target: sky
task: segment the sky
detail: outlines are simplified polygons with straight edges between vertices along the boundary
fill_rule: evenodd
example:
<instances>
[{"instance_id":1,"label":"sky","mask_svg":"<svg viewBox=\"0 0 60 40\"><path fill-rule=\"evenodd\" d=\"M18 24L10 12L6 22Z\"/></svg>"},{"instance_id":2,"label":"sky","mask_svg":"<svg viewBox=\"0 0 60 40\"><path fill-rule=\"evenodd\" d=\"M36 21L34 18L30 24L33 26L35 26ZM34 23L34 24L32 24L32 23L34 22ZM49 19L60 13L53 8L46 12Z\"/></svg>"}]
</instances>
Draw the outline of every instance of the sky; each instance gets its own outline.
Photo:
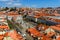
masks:
<instances>
[{"instance_id":1,"label":"sky","mask_svg":"<svg viewBox=\"0 0 60 40\"><path fill-rule=\"evenodd\" d=\"M37 8L48 7L60 7L60 0L0 0L0 7L33 7Z\"/></svg>"}]
</instances>

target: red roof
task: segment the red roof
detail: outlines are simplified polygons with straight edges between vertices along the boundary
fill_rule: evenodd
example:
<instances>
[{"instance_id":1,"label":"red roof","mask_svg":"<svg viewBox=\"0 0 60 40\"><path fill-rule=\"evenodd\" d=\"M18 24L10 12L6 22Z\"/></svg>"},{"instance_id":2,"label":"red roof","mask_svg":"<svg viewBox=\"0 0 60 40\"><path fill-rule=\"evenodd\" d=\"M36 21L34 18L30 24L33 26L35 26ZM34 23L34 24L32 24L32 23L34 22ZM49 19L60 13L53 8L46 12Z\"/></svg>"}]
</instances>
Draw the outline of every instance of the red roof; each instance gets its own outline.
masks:
<instances>
[{"instance_id":1,"label":"red roof","mask_svg":"<svg viewBox=\"0 0 60 40\"><path fill-rule=\"evenodd\" d=\"M27 30L29 31L29 32L35 36L40 37L38 36L42 36L42 34L34 28L31 28Z\"/></svg>"},{"instance_id":2,"label":"red roof","mask_svg":"<svg viewBox=\"0 0 60 40\"><path fill-rule=\"evenodd\" d=\"M55 33L55 32L49 32L47 35L47 36L51 37L56 34Z\"/></svg>"},{"instance_id":3,"label":"red roof","mask_svg":"<svg viewBox=\"0 0 60 40\"><path fill-rule=\"evenodd\" d=\"M43 40L53 40L47 36L43 36L42 39Z\"/></svg>"},{"instance_id":4,"label":"red roof","mask_svg":"<svg viewBox=\"0 0 60 40\"><path fill-rule=\"evenodd\" d=\"M13 32L9 32L8 35L9 36L15 40L23 40L22 36L19 34L14 30Z\"/></svg>"},{"instance_id":5,"label":"red roof","mask_svg":"<svg viewBox=\"0 0 60 40\"><path fill-rule=\"evenodd\" d=\"M7 26L0 26L0 29L5 29L9 30L9 27Z\"/></svg>"},{"instance_id":6,"label":"red roof","mask_svg":"<svg viewBox=\"0 0 60 40\"><path fill-rule=\"evenodd\" d=\"M60 37L59 37L55 40L60 40Z\"/></svg>"},{"instance_id":7,"label":"red roof","mask_svg":"<svg viewBox=\"0 0 60 40\"><path fill-rule=\"evenodd\" d=\"M60 14L56 13L53 15L58 16L60 16Z\"/></svg>"},{"instance_id":8,"label":"red roof","mask_svg":"<svg viewBox=\"0 0 60 40\"><path fill-rule=\"evenodd\" d=\"M56 26L50 26L52 29L60 31L60 27Z\"/></svg>"},{"instance_id":9,"label":"red roof","mask_svg":"<svg viewBox=\"0 0 60 40\"><path fill-rule=\"evenodd\" d=\"M0 35L0 40L3 40L4 36L2 35Z\"/></svg>"}]
</instances>

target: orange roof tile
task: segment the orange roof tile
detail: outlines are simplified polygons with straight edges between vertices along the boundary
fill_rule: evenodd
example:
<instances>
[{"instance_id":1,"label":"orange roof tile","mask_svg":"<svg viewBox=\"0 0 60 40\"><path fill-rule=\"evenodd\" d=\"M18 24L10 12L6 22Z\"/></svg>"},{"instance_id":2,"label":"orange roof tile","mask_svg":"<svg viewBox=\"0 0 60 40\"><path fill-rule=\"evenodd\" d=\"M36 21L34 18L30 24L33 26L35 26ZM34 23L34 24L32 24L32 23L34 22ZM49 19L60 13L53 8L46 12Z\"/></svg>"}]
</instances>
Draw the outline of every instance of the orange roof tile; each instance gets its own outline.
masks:
<instances>
[{"instance_id":1,"label":"orange roof tile","mask_svg":"<svg viewBox=\"0 0 60 40\"><path fill-rule=\"evenodd\" d=\"M56 13L53 15L58 16L60 16L60 14Z\"/></svg>"},{"instance_id":2,"label":"orange roof tile","mask_svg":"<svg viewBox=\"0 0 60 40\"><path fill-rule=\"evenodd\" d=\"M4 35L5 37L8 36L8 32L7 31Z\"/></svg>"},{"instance_id":3,"label":"orange roof tile","mask_svg":"<svg viewBox=\"0 0 60 40\"><path fill-rule=\"evenodd\" d=\"M40 37L38 36L42 36L42 34L34 28L31 28L27 30L29 31L29 32L35 36Z\"/></svg>"},{"instance_id":4,"label":"orange roof tile","mask_svg":"<svg viewBox=\"0 0 60 40\"><path fill-rule=\"evenodd\" d=\"M3 40L4 36L2 35L0 35L0 40Z\"/></svg>"},{"instance_id":5,"label":"orange roof tile","mask_svg":"<svg viewBox=\"0 0 60 40\"><path fill-rule=\"evenodd\" d=\"M9 30L9 27L7 26L0 26L1 29L5 29Z\"/></svg>"},{"instance_id":6,"label":"orange roof tile","mask_svg":"<svg viewBox=\"0 0 60 40\"><path fill-rule=\"evenodd\" d=\"M51 32L47 34L47 36L51 37L56 34L55 33L55 32Z\"/></svg>"},{"instance_id":7,"label":"orange roof tile","mask_svg":"<svg viewBox=\"0 0 60 40\"><path fill-rule=\"evenodd\" d=\"M55 40L60 40L60 37L59 37Z\"/></svg>"},{"instance_id":8,"label":"orange roof tile","mask_svg":"<svg viewBox=\"0 0 60 40\"><path fill-rule=\"evenodd\" d=\"M52 29L60 31L60 27L54 26L50 26Z\"/></svg>"},{"instance_id":9,"label":"orange roof tile","mask_svg":"<svg viewBox=\"0 0 60 40\"><path fill-rule=\"evenodd\" d=\"M47 36L44 35L42 38L42 40L53 40Z\"/></svg>"},{"instance_id":10,"label":"orange roof tile","mask_svg":"<svg viewBox=\"0 0 60 40\"><path fill-rule=\"evenodd\" d=\"M60 27L60 24L57 24L59 25L55 25L58 27Z\"/></svg>"},{"instance_id":11,"label":"orange roof tile","mask_svg":"<svg viewBox=\"0 0 60 40\"><path fill-rule=\"evenodd\" d=\"M0 12L0 15L4 15L6 13Z\"/></svg>"},{"instance_id":12,"label":"orange roof tile","mask_svg":"<svg viewBox=\"0 0 60 40\"><path fill-rule=\"evenodd\" d=\"M8 35L9 36L15 40L23 40L22 36L15 31L11 32L9 32Z\"/></svg>"}]
</instances>

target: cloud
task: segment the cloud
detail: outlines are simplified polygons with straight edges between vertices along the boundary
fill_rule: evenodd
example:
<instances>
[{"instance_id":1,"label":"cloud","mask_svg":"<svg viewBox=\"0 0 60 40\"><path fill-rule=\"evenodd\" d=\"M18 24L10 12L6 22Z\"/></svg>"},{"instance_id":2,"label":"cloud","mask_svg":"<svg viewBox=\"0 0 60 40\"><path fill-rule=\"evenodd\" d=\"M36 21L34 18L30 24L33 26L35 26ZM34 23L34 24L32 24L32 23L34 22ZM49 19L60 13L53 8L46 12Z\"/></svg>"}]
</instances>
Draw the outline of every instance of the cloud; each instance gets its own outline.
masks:
<instances>
[{"instance_id":1,"label":"cloud","mask_svg":"<svg viewBox=\"0 0 60 40\"><path fill-rule=\"evenodd\" d=\"M31 7L37 7L37 5L31 5Z\"/></svg>"},{"instance_id":2,"label":"cloud","mask_svg":"<svg viewBox=\"0 0 60 40\"><path fill-rule=\"evenodd\" d=\"M11 2L19 2L21 0L11 0Z\"/></svg>"},{"instance_id":3,"label":"cloud","mask_svg":"<svg viewBox=\"0 0 60 40\"><path fill-rule=\"evenodd\" d=\"M35 4L31 4L33 5L25 5L25 7L29 7L29 8L33 7L34 8L38 6Z\"/></svg>"},{"instance_id":4,"label":"cloud","mask_svg":"<svg viewBox=\"0 0 60 40\"><path fill-rule=\"evenodd\" d=\"M22 4L18 2L20 0L11 0L5 3L8 7L9 5L16 6L21 6Z\"/></svg>"},{"instance_id":5,"label":"cloud","mask_svg":"<svg viewBox=\"0 0 60 40\"><path fill-rule=\"evenodd\" d=\"M13 6L21 6L23 4L19 3L14 3Z\"/></svg>"},{"instance_id":6,"label":"cloud","mask_svg":"<svg viewBox=\"0 0 60 40\"><path fill-rule=\"evenodd\" d=\"M6 2L6 5L12 5L12 2Z\"/></svg>"},{"instance_id":7,"label":"cloud","mask_svg":"<svg viewBox=\"0 0 60 40\"><path fill-rule=\"evenodd\" d=\"M21 7L22 5L20 2L20 0L0 0L1 1L8 7Z\"/></svg>"},{"instance_id":8,"label":"cloud","mask_svg":"<svg viewBox=\"0 0 60 40\"><path fill-rule=\"evenodd\" d=\"M5 4L9 7L21 7L23 5L20 3L15 3L9 2L11 3Z\"/></svg>"},{"instance_id":9,"label":"cloud","mask_svg":"<svg viewBox=\"0 0 60 40\"><path fill-rule=\"evenodd\" d=\"M15 0L0 0L0 1L5 2L9 1L12 2ZM16 0L16 1L17 1L18 0Z\"/></svg>"},{"instance_id":10,"label":"cloud","mask_svg":"<svg viewBox=\"0 0 60 40\"><path fill-rule=\"evenodd\" d=\"M0 0L1 1L10 1L8 0Z\"/></svg>"}]
</instances>

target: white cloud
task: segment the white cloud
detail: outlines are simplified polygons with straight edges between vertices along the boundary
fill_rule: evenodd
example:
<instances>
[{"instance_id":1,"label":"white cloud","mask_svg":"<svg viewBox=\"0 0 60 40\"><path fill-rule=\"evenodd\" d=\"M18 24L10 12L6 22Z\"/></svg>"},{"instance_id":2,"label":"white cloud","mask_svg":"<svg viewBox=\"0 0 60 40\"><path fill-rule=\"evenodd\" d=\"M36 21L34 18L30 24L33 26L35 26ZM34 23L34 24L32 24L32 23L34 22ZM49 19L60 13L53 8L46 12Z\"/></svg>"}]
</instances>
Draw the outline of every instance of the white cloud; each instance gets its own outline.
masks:
<instances>
[{"instance_id":1,"label":"white cloud","mask_svg":"<svg viewBox=\"0 0 60 40\"><path fill-rule=\"evenodd\" d=\"M12 2L7 3L10 4L12 4Z\"/></svg>"},{"instance_id":2,"label":"white cloud","mask_svg":"<svg viewBox=\"0 0 60 40\"><path fill-rule=\"evenodd\" d=\"M7 7L8 6L9 8L9 6L14 7L19 7L23 5L19 2L21 0L0 0L1 1L5 3Z\"/></svg>"},{"instance_id":3,"label":"white cloud","mask_svg":"<svg viewBox=\"0 0 60 40\"><path fill-rule=\"evenodd\" d=\"M23 4L19 3L14 3L13 6L21 6Z\"/></svg>"},{"instance_id":4,"label":"white cloud","mask_svg":"<svg viewBox=\"0 0 60 40\"><path fill-rule=\"evenodd\" d=\"M31 7L37 7L37 5L31 5Z\"/></svg>"},{"instance_id":5,"label":"white cloud","mask_svg":"<svg viewBox=\"0 0 60 40\"><path fill-rule=\"evenodd\" d=\"M0 1L5 2L14 2L14 0L0 0ZM16 0L16 1L17 1L18 0Z\"/></svg>"},{"instance_id":6,"label":"white cloud","mask_svg":"<svg viewBox=\"0 0 60 40\"><path fill-rule=\"evenodd\" d=\"M10 1L8 0L0 0L1 1Z\"/></svg>"},{"instance_id":7,"label":"white cloud","mask_svg":"<svg viewBox=\"0 0 60 40\"><path fill-rule=\"evenodd\" d=\"M7 2L6 5L12 5L12 2Z\"/></svg>"},{"instance_id":8,"label":"white cloud","mask_svg":"<svg viewBox=\"0 0 60 40\"><path fill-rule=\"evenodd\" d=\"M7 6L12 7L21 7L23 5L20 3L15 3L9 2L11 3L6 4Z\"/></svg>"},{"instance_id":9,"label":"white cloud","mask_svg":"<svg viewBox=\"0 0 60 40\"><path fill-rule=\"evenodd\" d=\"M12 2L19 2L21 0L9 0Z\"/></svg>"}]
</instances>

